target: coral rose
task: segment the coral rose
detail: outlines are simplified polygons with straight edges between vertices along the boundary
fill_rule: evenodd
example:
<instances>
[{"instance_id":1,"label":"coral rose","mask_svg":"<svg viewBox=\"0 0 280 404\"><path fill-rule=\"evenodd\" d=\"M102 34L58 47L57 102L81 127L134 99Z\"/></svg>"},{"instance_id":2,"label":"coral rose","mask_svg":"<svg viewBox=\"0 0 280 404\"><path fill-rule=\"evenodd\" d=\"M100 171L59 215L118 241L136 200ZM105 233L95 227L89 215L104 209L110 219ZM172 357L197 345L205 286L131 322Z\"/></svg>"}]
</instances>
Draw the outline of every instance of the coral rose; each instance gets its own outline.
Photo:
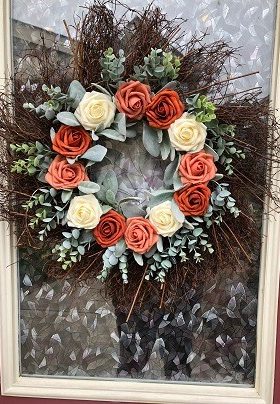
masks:
<instances>
[{"instance_id":1,"label":"coral rose","mask_svg":"<svg viewBox=\"0 0 280 404\"><path fill-rule=\"evenodd\" d=\"M144 116L147 106L151 101L151 92L150 87L138 81L130 81L125 83L121 84L118 90L115 95L115 100L117 107L119 111L125 113L126 116L132 119L139 120Z\"/></svg>"},{"instance_id":2,"label":"coral rose","mask_svg":"<svg viewBox=\"0 0 280 404\"><path fill-rule=\"evenodd\" d=\"M187 185L203 183L206 184L215 177L217 170L215 165L213 156L202 151L203 152L185 154L182 158L180 162L179 169L179 174L181 178L182 183Z\"/></svg>"},{"instance_id":3,"label":"coral rose","mask_svg":"<svg viewBox=\"0 0 280 404\"><path fill-rule=\"evenodd\" d=\"M127 219L127 228L125 232L125 240L128 247L133 251L140 254L143 254L149 251L157 242L159 238L155 228L148 219L140 217L136 217Z\"/></svg>"},{"instance_id":4,"label":"coral rose","mask_svg":"<svg viewBox=\"0 0 280 404\"><path fill-rule=\"evenodd\" d=\"M86 130L80 127L75 127L64 125L62 125L56 133L52 142L53 144L53 150L59 154L69 158L74 158L85 153L90 146L92 142L91 138Z\"/></svg>"},{"instance_id":5,"label":"coral rose","mask_svg":"<svg viewBox=\"0 0 280 404\"><path fill-rule=\"evenodd\" d=\"M152 102L148 106L146 111L146 115L150 126L161 129L168 129L173 122L177 119L180 118L184 111L184 106L179 97L178 93L173 90L169 89L165 89L160 91L153 97Z\"/></svg>"},{"instance_id":6,"label":"coral rose","mask_svg":"<svg viewBox=\"0 0 280 404\"><path fill-rule=\"evenodd\" d=\"M171 125L168 131L169 136L171 144L175 149L179 151L192 152L197 152L203 149L207 133L207 127L203 123L196 121L195 116L187 113L185 113Z\"/></svg>"},{"instance_id":7,"label":"coral rose","mask_svg":"<svg viewBox=\"0 0 280 404\"><path fill-rule=\"evenodd\" d=\"M88 179L85 168L81 163L77 162L73 164L69 164L65 157L60 156L56 156L50 165L46 174L45 179L53 188L58 189L72 189L78 187L82 181L87 181Z\"/></svg>"},{"instance_id":8,"label":"coral rose","mask_svg":"<svg viewBox=\"0 0 280 404\"><path fill-rule=\"evenodd\" d=\"M93 234L98 244L102 246L103 248L112 246L116 244L123 236L126 229L126 222L125 217L113 210L111 210L102 216L98 225L94 230Z\"/></svg>"},{"instance_id":9,"label":"coral rose","mask_svg":"<svg viewBox=\"0 0 280 404\"><path fill-rule=\"evenodd\" d=\"M195 185L185 188L184 188L174 193L174 198L180 210L187 216L203 216L207 211L210 201L211 191L207 186L203 184Z\"/></svg>"}]
</instances>

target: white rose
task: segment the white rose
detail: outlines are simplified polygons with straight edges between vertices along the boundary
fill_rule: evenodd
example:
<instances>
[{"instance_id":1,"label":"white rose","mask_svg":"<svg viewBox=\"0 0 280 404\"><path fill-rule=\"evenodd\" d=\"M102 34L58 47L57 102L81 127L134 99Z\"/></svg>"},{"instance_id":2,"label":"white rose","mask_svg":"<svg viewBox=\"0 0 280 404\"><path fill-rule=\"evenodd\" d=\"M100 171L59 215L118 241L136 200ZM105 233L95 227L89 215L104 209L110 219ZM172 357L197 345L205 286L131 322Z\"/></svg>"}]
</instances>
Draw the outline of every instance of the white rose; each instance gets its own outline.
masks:
<instances>
[{"instance_id":1,"label":"white rose","mask_svg":"<svg viewBox=\"0 0 280 404\"><path fill-rule=\"evenodd\" d=\"M182 227L183 222L178 221L174 215L171 208L171 201L167 201L162 203L151 208L149 214L149 218L150 222L154 225L158 233L163 236L167 236L171 237L174 233Z\"/></svg>"},{"instance_id":2,"label":"white rose","mask_svg":"<svg viewBox=\"0 0 280 404\"><path fill-rule=\"evenodd\" d=\"M112 97L108 95L94 91L90 92L86 92L74 113L74 114L83 127L87 130L96 130L97 128L102 129L110 127L114 120L116 111L116 107L112 100Z\"/></svg>"},{"instance_id":3,"label":"white rose","mask_svg":"<svg viewBox=\"0 0 280 404\"><path fill-rule=\"evenodd\" d=\"M71 201L67 215L67 223L69 227L73 227L85 229L91 229L95 228L98 224L100 220L102 214L102 210L100 205L97 199L94 195L90 194L91 195L78 196L74 197Z\"/></svg>"},{"instance_id":4,"label":"white rose","mask_svg":"<svg viewBox=\"0 0 280 404\"><path fill-rule=\"evenodd\" d=\"M207 128L203 123L196 121L195 116L187 113L183 113L183 115L172 124L168 130L170 141L173 147L178 151L195 152L199 151L203 149L207 133Z\"/></svg>"}]
</instances>

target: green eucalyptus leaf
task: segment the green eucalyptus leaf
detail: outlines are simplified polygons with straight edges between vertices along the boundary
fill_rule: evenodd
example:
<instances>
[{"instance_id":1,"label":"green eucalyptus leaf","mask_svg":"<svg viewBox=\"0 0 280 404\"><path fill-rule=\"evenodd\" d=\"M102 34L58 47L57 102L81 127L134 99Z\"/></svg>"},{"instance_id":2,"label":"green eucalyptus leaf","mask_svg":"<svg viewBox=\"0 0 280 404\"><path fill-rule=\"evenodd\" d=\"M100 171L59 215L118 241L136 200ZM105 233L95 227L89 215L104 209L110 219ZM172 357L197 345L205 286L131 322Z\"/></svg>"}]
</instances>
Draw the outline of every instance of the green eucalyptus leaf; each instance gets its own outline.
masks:
<instances>
[{"instance_id":1,"label":"green eucalyptus leaf","mask_svg":"<svg viewBox=\"0 0 280 404\"><path fill-rule=\"evenodd\" d=\"M104 158L107 152L107 148L101 145L95 145L86 151L81 157L82 158L92 161L97 162L101 162Z\"/></svg>"},{"instance_id":2,"label":"green eucalyptus leaf","mask_svg":"<svg viewBox=\"0 0 280 404\"><path fill-rule=\"evenodd\" d=\"M80 230L78 229L73 229L72 232L73 237L77 240L79 238L80 234Z\"/></svg>"},{"instance_id":3,"label":"green eucalyptus leaf","mask_svg":"<svg viewBox=\"0 0 280 404\"><path fill-rule=\"evenodd\" d=\"M100 191L100 187L99 184L95 183L91 181L82 181L79 185L78 187L79 191L80 191L85 194L92 194L96 193Z\"/></svg>"},{"instance_id":4,"label":"green eucalyptus leaf","mask_svg":"<svg viewBox=\"0 0 280 404\"><path fill-rule=\"evenodd\" d=\"M62 123L69 126L79 126L81 125L79 121L77 119L73 113L69 112L59 112L57 115L57 119Z\"/></svg>"}]
</instances>

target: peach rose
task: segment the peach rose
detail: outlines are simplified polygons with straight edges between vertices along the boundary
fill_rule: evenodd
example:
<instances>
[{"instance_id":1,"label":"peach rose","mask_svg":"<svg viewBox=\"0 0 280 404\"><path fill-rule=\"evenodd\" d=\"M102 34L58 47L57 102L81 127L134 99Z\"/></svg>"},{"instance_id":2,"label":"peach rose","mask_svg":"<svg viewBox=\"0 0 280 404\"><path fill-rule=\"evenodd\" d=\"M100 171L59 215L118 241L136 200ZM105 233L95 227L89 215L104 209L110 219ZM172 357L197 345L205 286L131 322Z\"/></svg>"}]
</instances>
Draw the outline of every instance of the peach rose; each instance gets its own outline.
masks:
<instances>
[{"instance_id":1,"label":"peach rose","mask_svg":"<svg viewBox=\"0 0 280 404\"><path fill-rule=\"evenodd\" d=\"M52 162L49 167L45 179L53 188L58 189L72 189L77 187L83 181L88 181L88 177L85 168L81 163L77 162L73 164L69 164L67 160L63 157L58 155Z\"/></svg>"},{"instance_id":2,"label":"peach rose","mask_svg":"<svg viewBox=\"0 0 280 404\"><path fill-rule=\"evenodd\" d=\"M181 178L182 183L187 185L203 183L206 184L215 177L217 170L215 165L213 156L202 151L201 152L185 154L182 158L180 162L179 169L179 174Z\"/></svg>"},{"instance_id":3,"label":"peach rose","mask_svg":"<svg viewBox=\"0 0 280 404\"><path fill-rule=\"evenodd\" d=\"M203 184L195 185L185 188L184 188L174 193L174 198L179 208L184 214L186 216L203 216L207 211L210 201L211 191L207 186Z\"/></svg>"},{"instance_id":4,"label":"peach rose","mask_svg":"<svg viewBox=\"0 0 280 404\"><path fill-rule=\"evenodd\" d=\"M125 113L126 116L132 119L139 120L144 116L147 106L151 101L151 92L150 87L138 81L130 81L125 83L121 84L118 90L115 95L115 100L117 107L119 111Z\"/></svg>"},{"instance_id":5,"label":"peach rose","mask_svg":"<svg viewBox=\"0 0 280 404\"><path fill-rule=\"evenodd\" d=\"M112 246L116 244L123 236L126 229L126 222L125 217L113 210L111 210L102 216L99 223L95 229L93 230L93 234L98 244L102 246L103 248Z\"/></svg>"},{"instance_id":6,"label":"peach rose","mask_svg":"<svg viewBox=\"0 0 280 404\"><path fill-rule=\"evenodd\" d=\"M136 217L127 219L127 228L125 232L125 240L128 247L133 251L140 254L143 254L149 251L157 242L159 237L155 228L148 219L140 217Z\"/></svg>"},{"instance_id":7,"label":"peach rose","mask_svg":"<svg viewBox=\"0 0 280 404\"><path fill-rule=\"evenodd\" d=\"M91 145L92 141L87 131L80 127L75 127L64 125L62 125L56 133L54 138L52 142L53 144L53 150L59 154L65 156L69 158L74 158L80 155L84 154Z\"/></svg>"},{"instance_id":8,"label":"peach rose","mask_svg":"<svg viewBox=\"0 0 280 404\"><path fill-rule=\"evenodd\" d=\"M169 89L165 89L158 92L153 98L151 102L148 106L146 110L146 115L150 126L161 129L168 129L173 122L177 119L180 118L184 111L184 106L179 97L178 93L173 90Z\"/></svg>"}]
</instances>

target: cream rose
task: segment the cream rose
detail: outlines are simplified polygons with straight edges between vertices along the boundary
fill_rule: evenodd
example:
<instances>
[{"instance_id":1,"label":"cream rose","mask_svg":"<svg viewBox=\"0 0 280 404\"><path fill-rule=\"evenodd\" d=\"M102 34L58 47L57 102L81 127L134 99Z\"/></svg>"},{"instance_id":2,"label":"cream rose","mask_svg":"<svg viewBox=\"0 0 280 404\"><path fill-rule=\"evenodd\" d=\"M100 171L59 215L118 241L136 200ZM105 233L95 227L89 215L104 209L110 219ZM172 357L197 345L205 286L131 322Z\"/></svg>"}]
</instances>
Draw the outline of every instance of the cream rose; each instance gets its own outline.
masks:
<instances>
[{"instance_id":1,"label":"cream rose","mask_svg":"<svg viewBox=\"0 0 280 404\"><path fill-rule=\"evenodd\" d=\"M87 130L91 130L102 129L109 127L113 123L116 111L116 107L112 100L112 98L108 95L94 91L90 92L86 92L84 96L78 106L74 114L83 127Z\"/></svg>"},{"instance_id":2,"label":"cream rose","mask_svg":"<svg viewBox=\"0 0 280 404\"><path fill-rule=\"evenodd\" d=\"M172 124L168 130L170 141L172 145L175 149L179 151L192 152L197 152L203 149L207 133L206 127L203 123L196 121L195 116L187 113L183 113L183 115Z\"/></svg>"},{"instance_id":3,"label":"cream rose","mask_svg":"<svg viewBox=\"0 0 280 404\"><path fill-rule=\"evenodd\" d=\"M176 231L182 227L183 222L178 221L174 215L171 208L171 201L167 201L162 203L151 208L149 214L149 219L156 229L159 234L165 237L167 236L171 237Z\"/></svg>"},{"instance_id":4,"label":"cream rose","mask_svg":"<svg viewBox=\"0 0 280 404\"><path fill-rule=\"evenodd\" d=\"M90 194L91 195L78 196L74 197L71 202L69 208L67 215L67 223L69 227L73 227L85 229L91 229L95 228L98 224L100 220L102 214L102 210L100 205L98 201L94 195Z\"/></svg>"}]
</instances>

